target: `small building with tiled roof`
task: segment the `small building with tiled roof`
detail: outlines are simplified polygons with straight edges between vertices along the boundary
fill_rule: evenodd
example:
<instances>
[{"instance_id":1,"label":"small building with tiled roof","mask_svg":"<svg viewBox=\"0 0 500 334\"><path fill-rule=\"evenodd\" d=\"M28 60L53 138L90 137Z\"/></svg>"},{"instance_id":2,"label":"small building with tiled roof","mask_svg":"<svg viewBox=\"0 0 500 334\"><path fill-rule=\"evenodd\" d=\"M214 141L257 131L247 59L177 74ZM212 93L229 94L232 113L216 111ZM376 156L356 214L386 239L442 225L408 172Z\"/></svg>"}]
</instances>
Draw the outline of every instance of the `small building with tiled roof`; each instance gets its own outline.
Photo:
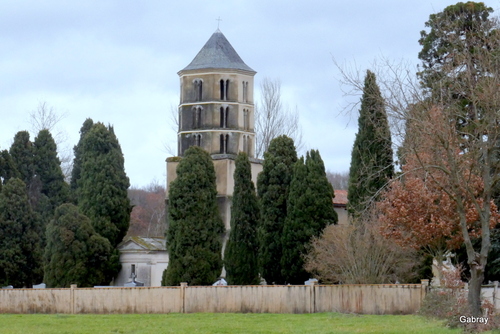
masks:
<instances>
[{"instance_id":1,"label":"small building with tiled roof","mask_svg":"<svg viewBox=\"0 0 500 334\"><path fill-rule=\"evenodd\" d=\"M334 207L335 211L337 212L338 218L338 224L348 224L347 203L348 203L347 196L347 190L334 190L335 197L332 200Z\"/></svg>"},{"instance_id":2,"label":"small building with tiled roof","mask_svg":"<svg viewBox=\"0 0 500 334\"><path fill-rule=\"evenodd\" d=\"M144 286L161 286L161 282L163 271L167 268L169 260L168 254L166 248L166 240L162 237L150 237L128 236L117 247L120 253L120 260L122 267L114 283L115 286L124 286L125 284L134 280L144 283Z\"/></svg>"}]
</instances>

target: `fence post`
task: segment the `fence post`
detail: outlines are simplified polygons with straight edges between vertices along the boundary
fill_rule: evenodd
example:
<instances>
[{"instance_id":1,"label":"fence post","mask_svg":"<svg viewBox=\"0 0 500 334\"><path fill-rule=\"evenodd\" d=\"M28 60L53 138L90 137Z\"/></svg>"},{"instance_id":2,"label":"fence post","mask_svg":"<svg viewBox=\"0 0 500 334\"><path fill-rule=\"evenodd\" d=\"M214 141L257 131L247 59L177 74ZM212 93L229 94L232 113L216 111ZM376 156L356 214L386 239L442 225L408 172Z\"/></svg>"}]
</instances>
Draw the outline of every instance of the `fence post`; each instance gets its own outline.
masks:
<instances>
[{"instance_id":1,"label":"fence post","mask_svg":"<svg viewBox=\"0 0 500 334\"><path fill-rule=\"evenodd\" d=\"M186 282L182 282L180 283L181 289L181 298L182 304L181 309L181 313L185 313L185 290L188 285L188 283Z\"/></svg>"},{"instance_id":2,"label":"fence post","mask_svg":"<svg viewBox=\"0 0 500 334\"><path fill-rule=\"evenodd\" d=\"M494 281L493 300L493 305L495 310L494 310L495 312L499 310L499 306L498 308L497 303L498 287L499 283L498 281Z\"/></svg>"},{"instance_id":3,"label":"fence post","mask_svg":"<svg viewBox=\"0 0 500 334\"><path fill-rule=\"evenodd\" d=\"M75 284L71 284L70 287L70 306L71 314L75 314L75 301L74 292L77 287L77 285Z\"/></svg>"},{"instance_id":4,"label":"fence post","mask_svg":"<svg viewBox=\"0 0 500 334\"><path fill-rule=\"evenodd\" d=\"M311 281L310 284L310 289L311 298L310 313L316 313L316 283L315 281Z\"/></svg>"},{"instance_id":5,"label":"fence post","mask_svg":"<svg viewBox=\"0 0 500 334\"><path fill-rule=\"evenodd\" d=\"M421 282L421 296L420 305L422 305L422 303L427 293L429 285L429 280L427 279L422 279Z\"/></svg>"}]
</instances>

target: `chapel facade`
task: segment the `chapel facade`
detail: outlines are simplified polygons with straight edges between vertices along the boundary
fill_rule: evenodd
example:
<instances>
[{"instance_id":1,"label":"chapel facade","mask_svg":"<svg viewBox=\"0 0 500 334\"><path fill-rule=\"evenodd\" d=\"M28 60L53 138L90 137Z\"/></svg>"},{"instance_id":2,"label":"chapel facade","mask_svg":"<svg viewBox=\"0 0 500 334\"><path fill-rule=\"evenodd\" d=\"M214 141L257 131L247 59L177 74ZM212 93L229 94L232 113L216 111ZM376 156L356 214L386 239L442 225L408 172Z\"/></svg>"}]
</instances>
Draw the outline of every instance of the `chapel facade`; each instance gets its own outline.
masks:
<instances>
[{"instance_id":1,"label":"chapel facade","mask_svg":"<svg viewBox=\"0 0 500 334\"><path fill-rule=\"evenodd\" d=\"M179 127L178 132L178 157L167 158L167 211L168 209L168 186L176 177L176 169L179 160L190 146L198 146L210 153L214 164L217 180L218 203L220 214L228 231L230 228L230 217L231 199L234 187L233 177L235 166L235 159L237 154L242 151L247 153L251 162L252 178L255 185L258 174L262 169L262 160L255 159L254 102L254 77L256 72L247 65L243 61L219 29L210 38L188 66L178 72L180 79L180 102L178 110Z\"/></svg>"}]
</instances>

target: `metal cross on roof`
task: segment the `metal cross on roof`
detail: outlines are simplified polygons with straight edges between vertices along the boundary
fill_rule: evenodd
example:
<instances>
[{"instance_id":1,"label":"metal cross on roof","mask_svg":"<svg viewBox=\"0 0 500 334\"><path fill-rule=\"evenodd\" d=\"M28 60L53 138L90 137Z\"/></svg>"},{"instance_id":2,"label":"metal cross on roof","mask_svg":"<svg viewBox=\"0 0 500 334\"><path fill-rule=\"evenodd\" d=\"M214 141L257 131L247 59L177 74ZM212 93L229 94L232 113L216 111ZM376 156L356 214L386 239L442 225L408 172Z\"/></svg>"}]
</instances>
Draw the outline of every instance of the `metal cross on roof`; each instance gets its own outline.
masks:
<instances>
[{"instance_id":1,"label":"metal cross on roof","mask_svg":"<svg viewBox=\"0 0 500 334\"><path fill-rule=\"evenodd\" d=\"M221 20L219 15L218 19L216 19L218 22L218 28L219 30L220 21L222 21L222 18Z\"/></svg>"}]
</instances>

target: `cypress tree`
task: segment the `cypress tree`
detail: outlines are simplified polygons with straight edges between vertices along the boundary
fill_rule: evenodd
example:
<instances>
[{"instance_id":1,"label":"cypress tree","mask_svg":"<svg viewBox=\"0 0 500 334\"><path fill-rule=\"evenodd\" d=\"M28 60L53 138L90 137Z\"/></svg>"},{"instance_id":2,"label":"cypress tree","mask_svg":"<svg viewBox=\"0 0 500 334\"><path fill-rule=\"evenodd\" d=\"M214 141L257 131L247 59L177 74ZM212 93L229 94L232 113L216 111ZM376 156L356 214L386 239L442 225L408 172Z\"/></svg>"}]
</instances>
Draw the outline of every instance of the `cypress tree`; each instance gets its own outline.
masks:
<instances>
[{"instance_id":1,"label":"cypress tree","mask_svg":"<svg viewBox=\"0 0 500 334\"><path fill-rule=\"evenodd\" d=\"M33 145L30 139L30 134L26 131L19 131L15 136L12 144L10 148L9 153L12 158L15 167L18 172L20 178L25 184L29 189L34 175L35 174L34 169Z\"/></svg>"},{"instance_id":2,"label":"cypress tree","mask_svg":"<svg viewBox=\"0 0 500 334\"><path fill-rule=\"evenodd\" d=\"M52 216L55 209L57 207L68 200L69 192L68 186L64 180L64 176L62 172L59 158L57 156L57 146L49 130L41 130L33 143L34 149L34 167L35 173L41 185L41 194L46 198L47 202L46 208L41 209L42 216Z\"/></svg>"},{"instance_id":3,"label":"cypress tree","mask_svg":"<svg viewBox=\"0 0 500 334\"><path fill-rule=\"evenodd\" d=\"M350 215L355 218L364 212L375 198L378 191L384 187L388 181L392 178L394 173L392 144L390 131L383 98L376 82L375 74L368 70L365 79L360 111L358 122L358 130L352 151L351 163L349 173L348 198L348 210Z\"/></svg>"},{"instance_id":4,"label":"cypress tree","mask_svg":"<svg viewBox=\"0 0 500 334\"><path fill-rule=\"evenodd\" d=\"M293 166L297 160L297 155L294 144L292 139L286 136L279 136L271 141L268 150L264 155L263 170L258 176L257 187L261 211L261 219L258 229L259 247L259 265L261 276L269 283L274 283L279 284L284 282L281 271L281 264L282 250L281 237L285 220L287 215L287 200L291 181L293 173Z\"/></svg>"},{"instance_id":5,"label":"cypress tree","mask_svg":"<svg viewBox=\"0 0 500 334\"><path fill-rule=\"evenodd\" d=\"M222 261L221 257L222 245L222 235L224 231L224 226L219 214L217 203L216 177L214 167L210 155L199 147L193 146L186 151L177 168L177 178L170 184L169 193L169 203L168 212L170 225L166 233L167 241L167 249L169 253L169 265L164 274L162 285L177 285L181 282L187 282L191 285L209 285L216 281L222 270Z\"/></svg>"},{"instance_id":6,"label":"cypress tree","mask_svg":"<svg viewBox=\"0 0 500 334\"><path fill-rule=\"evenodd\" d=\"M79 212L76 206L67 203L58 207L55 211L54 218L47 227L46 235L47 243L44 256L45 268L44 282L50 287L68 287L72 284L76 284L81 287L86 287L105 284L109 283L107 264L112 253L112 247L109 241L95 232L89 218Z\"/></svg>"},{"instance_id":7,"label":"cypress tree","mask_svg":"<svg viewBox=\"0 0 500 334\"><path fill-rule=\"evenodd\" d=\"M34 284L38 283L43 275L42 270L40 240L40 236L42 232L35 219L28 199L25 182L17 178L12 178L7 181L0 194L0 269L0 284L5 285L12 285L16 287L30 287Z\"/></svg>"},{"instance_id":8,"label":"cypress tree","mask_svg":"<svg viewBox=\"0 0 500 334\"><path fill-rule=\"evenodd\" d=\"M257 259L258 251L257 226L259 218L259 209L254 185L251 179L251 167L246 153L240 152L237 157L235 162L234 183L234 188L231 211L231 229L228 241L225 248L224 261L226 272L226 279L229 284L234 285L253 285L259 283L259 275Z\"/></svg>"},{"instance_id":9,"label":"cypress tree","mask_svg":"<svg viewBox=\"0 0 500 334\"><path fill-rule=\"evenodd\" d=\"M84 135L80 149L81 159L80 176L77 180L78 205L84 215L89 217L96 232L108 239L113 247L117 246L126 234L129 226L131 207L127 194L127 190L130 184L124 169L124 158L118 141L112 127L106 127L101 123L97 123Z\"/></svg>"},{"instance_id":10,"label":"cypress tree","mask_svg":"<svg viewBox=\"0 0 500 334\"><path fill-rule=\"evenodd\" d=\"M33 210L35 210L37 216L42 207L47 207L46 202L41 193L42 186L39 177L37 177L35 170L35 165L34 146L30 139L30 134L26 131L20 131L15 135L13 143L10 148L9 153L11 157L18 175L21 180L25 183L30 204Z\"/></svg>"},{"instance_id":11,"label":"cypress tree","mask_svg":"<svg viewBox=\"0 0 500 334\"><path fill-rule=\"evenodd\" d=\"M70 187L74 195L76 201L76 196L77 182L80 177L81 171L82 147L83 143L83 139L90 130L94 124L93 119L87 118L83 124L80 130L80 137L79 142L75 145L73 149L74 153L74 157L70 185Z\"/></svg>"},{"instance_id":12,"label":"cypress tree","mask_svg":"<svg viewBox=\"0 0 500 334\"><path fill-rule=\"evenodd\" d=\"M7 150L3 150L1 151L0 152L0 179L2 179L4 184L11 178L15 177L19 178L19 173L18 173L13 160L11 156ZM0 182L0 191L1 189L1 183L3 182Z\"/></svg>"},{"instance_id":13,"label":"cypress tree","mask_svg":"<svg viewBox=\"0 0 500 334\"><path fill-rule=\"evenodd\" d=\"M302 157L295 163L293 177L290 188L286 221L283 229L282 240L283 254L281 260L282 273L286 283L297 284L302 284L309 278L309 274L304 270L304 257L307 252L312 237L319 236L325 227L331 224L336 224L338 219L334 209L332 200L334 196L333 189L326 176L324 164L318 151L312 150L306 154L306 162Z\"/></svg>"}]
</instances>

